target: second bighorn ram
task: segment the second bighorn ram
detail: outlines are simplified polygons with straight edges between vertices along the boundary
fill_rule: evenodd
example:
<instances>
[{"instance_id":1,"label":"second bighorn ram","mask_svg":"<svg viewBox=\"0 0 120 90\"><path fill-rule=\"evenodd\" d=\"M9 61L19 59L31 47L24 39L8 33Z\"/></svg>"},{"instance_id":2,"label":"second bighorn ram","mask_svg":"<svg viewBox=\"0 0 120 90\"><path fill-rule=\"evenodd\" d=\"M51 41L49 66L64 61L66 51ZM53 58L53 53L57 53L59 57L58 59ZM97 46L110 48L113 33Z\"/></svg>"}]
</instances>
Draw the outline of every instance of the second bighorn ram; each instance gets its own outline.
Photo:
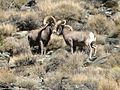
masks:
<instances>
[{"instance_id":1,"label":"second bighorn ram","mask_svg":"<svg viewBox=\"0 0 120 90\"><path fill-rule=\"evenodd\" d=\"M53 32L59 34L59 35L62 34L65 41L67 45L69 45L71 48L71 53L73 53L76 49L77 45L79 47L86 47L87 46L90 52L89 53L89 59L93 58L92 57L93 51L94 48L94 57L96 54L96 47L94 43L96 42L96 38L94 34L92 32L88 31L74 31L72 27L70 25L66 25L66 20L60 20L56 23L55 28Z\"/></svg>"},{"instance_id":2,"label":"second bighorn ram","mask_svg":"<svg viewBox=\"0 0 120 90\"><path fill-rule=\"evenodd\" d=\"M39 46L39 50L41 53L42 54L46 54L46 47L51 37L52 31L53 30L56 23L56 19L52 16L49 16L45 17L43 22L44 26L43 27L36 30L34 30L30 31L28 35L28 39L30 46L30 47Z\"/></svg>"}]
</instances>

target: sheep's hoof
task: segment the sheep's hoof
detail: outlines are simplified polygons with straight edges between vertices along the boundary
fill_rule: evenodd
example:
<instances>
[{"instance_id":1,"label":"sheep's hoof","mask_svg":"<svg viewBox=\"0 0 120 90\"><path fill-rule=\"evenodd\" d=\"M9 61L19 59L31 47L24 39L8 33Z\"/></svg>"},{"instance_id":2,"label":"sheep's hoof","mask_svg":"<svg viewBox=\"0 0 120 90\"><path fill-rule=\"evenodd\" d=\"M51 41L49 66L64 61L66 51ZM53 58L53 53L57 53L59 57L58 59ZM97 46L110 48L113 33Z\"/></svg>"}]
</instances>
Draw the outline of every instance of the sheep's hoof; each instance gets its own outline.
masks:
<instances>
[{"instance_id":1,"label":"sheep's hoof","mask_svg":"<svg viewBox=\"0 0 120 90\"><path fill-rule=\"evenodd\" d=\"M97 60L97 56L93 56L92 60L93 62L96 58Z\"/></svg>"},{"instance_id":2,"label":"sheep's hoof","mask_svg":"<svg viewBox=\"0 0 120 90\"><path fill-rule=\"evenodd\" d=\"M95 56L91 58L88 59L91 61L93 61L98 58Z\"/></svg>"},{"instance_id":3,"label":"sheep's hoof","mask_svg":"<svg viewBox=\"0 0 120 90\"><path fill-rule=\"evenodd\" d=\"M86 61L83 65L85 66L83 67L86 67L90 65L90 62Z\"/></svg>"}]
</instances>

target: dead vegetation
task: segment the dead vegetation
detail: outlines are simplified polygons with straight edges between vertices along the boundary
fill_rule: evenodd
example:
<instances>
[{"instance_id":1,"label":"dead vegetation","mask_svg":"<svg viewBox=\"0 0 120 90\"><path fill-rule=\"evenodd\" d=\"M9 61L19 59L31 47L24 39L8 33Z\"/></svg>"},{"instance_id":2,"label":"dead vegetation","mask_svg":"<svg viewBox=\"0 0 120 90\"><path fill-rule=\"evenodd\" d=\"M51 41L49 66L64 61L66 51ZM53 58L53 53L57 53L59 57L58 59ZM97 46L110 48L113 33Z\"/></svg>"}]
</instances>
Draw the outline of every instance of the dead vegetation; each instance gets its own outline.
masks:
<instances>
[{"instance_id":1,"label":"dead vegetation","mask_svg":"<svg viewBox=\"0 0 120 90\"><path fill-rule=\"evenodd\" d=\"M120 8L120 1L118 0L59 0L36 0L37 4L38 10L31 9L27 11L20 11L21 6L25 4L27 0L9 0L9 4L7 0L1 0L0 3L0 89L12 89L17 90L21 89L21 90L25 89L40 90L119 90L120 86L120 39ZM47 54L43 56L36 53L32 55L29 44L27 38L27 32L42 27L45 16L54 16L57 21L65 19L68 25L70 25L77 30L82 31L86 30L91 31L96 35L97 39L96 38L97 50L97 55L96 53L97 58L93 60L88 60L87 57L88 57L87 52L79 52L78 47L75 53L71 54L70 49L66 44L62 36L58 36L53 33L47 47ZM37 49L36 47L33 49Z\"/></svg>"}]
</instances>

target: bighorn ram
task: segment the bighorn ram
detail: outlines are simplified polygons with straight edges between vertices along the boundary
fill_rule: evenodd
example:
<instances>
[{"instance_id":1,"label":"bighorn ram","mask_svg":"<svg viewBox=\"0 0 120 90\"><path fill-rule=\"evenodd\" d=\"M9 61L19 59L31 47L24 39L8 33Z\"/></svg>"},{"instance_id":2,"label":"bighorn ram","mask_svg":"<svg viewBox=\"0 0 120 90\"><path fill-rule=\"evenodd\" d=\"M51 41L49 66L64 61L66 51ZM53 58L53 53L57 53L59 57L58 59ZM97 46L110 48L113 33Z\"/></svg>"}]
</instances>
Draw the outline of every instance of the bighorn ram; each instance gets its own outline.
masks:
<instances>
[{"instance_id":1,"label":"bighorn ram","mask_svg":"<svg viewBox=\"0 0 120 90\"><path fill-rule=\"evenodd\" d=\"M41 53L42 54L46 54L46 47L51 37L52 31L54 27L54 26L56 23L56 21L54 17L52 16L49 16L45 17L45 18L43 22L44 26L43 27L36 30L34 30L30 31L28 35L28 39L30 46L30 47L39 46L39 50Z\"/></svg>"},{"instance_id":2,"label":"bighorn ram","mask_svg":"<svg viewBox=\"0 0 120 90\"><path fill-rule=\"evenodd\" d=\"M86 31L74 31L72 27L70 25L66 25L66 20L60 20L56 23L55 28L53 31L55 33L60 34L58 35L62 34L65 41L67 45L69 45L71 48L71 53L73 53L75 51L77 46L82 47L86 47L87 46L90 51L89 54L89 59L91 59L93 52L92 48L93 50L94 48L94 57L96 54L96 47L94 43L96 42L96 38L94 34L92 32Z\"/></svg>"}]
</instances>

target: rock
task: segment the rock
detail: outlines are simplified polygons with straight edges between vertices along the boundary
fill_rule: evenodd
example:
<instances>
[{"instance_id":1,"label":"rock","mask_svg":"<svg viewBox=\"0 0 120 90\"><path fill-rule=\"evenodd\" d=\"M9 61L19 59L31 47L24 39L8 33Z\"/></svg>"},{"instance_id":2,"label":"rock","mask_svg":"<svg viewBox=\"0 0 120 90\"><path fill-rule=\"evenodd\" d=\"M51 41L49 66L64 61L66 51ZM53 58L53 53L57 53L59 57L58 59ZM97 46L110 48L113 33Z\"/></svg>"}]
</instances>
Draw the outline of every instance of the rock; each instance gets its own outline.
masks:
<instances>
[{"instance_id":1,"label":"rock","mask_svg":"<svg viewBox=\"0 0 120 90\"><path fill-rule=\"evenodd\" d=\"M36 0L28 0L27 3L27 4L24 5L30 7L37 5L36 4Z\"/></svg>"},{"instance_id":2,"label":"rock","mask_svg":"<svg viewBox=\"0 0 120 90\"><path fill-rule=\"evenodd\" d=\"M16 32L11 35L14 37L19 38L23 38L27 36L28 32L29 31L19 31L21 32Z\"/></svg>"},{"instance_id":3,"label":"rock","mask_svg":"<svg viewBox=\"0 0 120 90\"><path fill-rule=\"evenodd\" d=\"M61 80L61 89L64 90L73 90L72 84L71 83L71 79L70 81L69 77L62 77Z\"/></svg>"},{"instance_id":4,"label":"rock","mask_svg":"<svg viewBox=\"0 0 120 90\"><path fill-rule=\"evenodd\" d=\"M10 53L6 52L2 52L4 53L0 53L0 59L3 59L10 58Z\"/></svg>"},{"instance_id":5,"label":"rock","mask_svg":"<svg viewBox=\"0 0 120 90\"><path fill-rule=\"evenodd\" d=\"M41 56L43 55L34 55L33 58L35 59L36 63L40 64L41 66L41 64L49 62L51 58L51 56L49 55Z\"/></svg>"},{"instance_id":6,"label":"rock","mask_svg":"<svg viewBox=\"0 0 120 90\"><path fill-rule=\"evenodd\" d=\"M102 7L100 9L99 7L99 12L107 16L108 17L110 17L116 13L112 8Z\"/></svg>"},{"instance_id":7,"label":"rock","mask_svg":"<svg viewBox=\"0 0 120 90\"><path fill-rule=\"evenodd\" d=\"M107 0L104 4L103 6L110 8L117 7L118 6L118 2L114 0Z\"/></svg>"},{"instance_id":8,"label":"rock","mask_svg":"<svg viewBox=\"0 0 120 90\"><path fill-rule=\"evenodd\" d=\"M116 45L120 44L120 39L116 38L106 38L106 43L107 43L111 45Z\"/></svg>"},{"instance_id":9,"label":"rock","mask_svg":"<svg viewBox=\"0 0 120 90\"><path fill-rule=\"evenodd\" d=\"M0 67L4 67L7 66L10 59L10 54L7 52L2 52L4 53L0 53Z\"/></svg>"},{"instance_id":10,"label":"rock","mask_svg":"<svg viewBox=\"0 0 120 90\"><path fill-rule=\"evenodd\" d=\"M23 5L20 10L23 11L31 11L31 8L27 6Z\"/></svg>"},{"instance_id":11,"label":"rock","mask_svg":"<svg viewBox=\"0 0 120 90\"><path fill-rule=\"evenodd\" d=\"M38 7L35 5L37 4L35 0L28 0L28 2L22 6L21 6L20 10L23 11L29 11L34 10L38 10Z\"/></svg>"}]
</instances>

